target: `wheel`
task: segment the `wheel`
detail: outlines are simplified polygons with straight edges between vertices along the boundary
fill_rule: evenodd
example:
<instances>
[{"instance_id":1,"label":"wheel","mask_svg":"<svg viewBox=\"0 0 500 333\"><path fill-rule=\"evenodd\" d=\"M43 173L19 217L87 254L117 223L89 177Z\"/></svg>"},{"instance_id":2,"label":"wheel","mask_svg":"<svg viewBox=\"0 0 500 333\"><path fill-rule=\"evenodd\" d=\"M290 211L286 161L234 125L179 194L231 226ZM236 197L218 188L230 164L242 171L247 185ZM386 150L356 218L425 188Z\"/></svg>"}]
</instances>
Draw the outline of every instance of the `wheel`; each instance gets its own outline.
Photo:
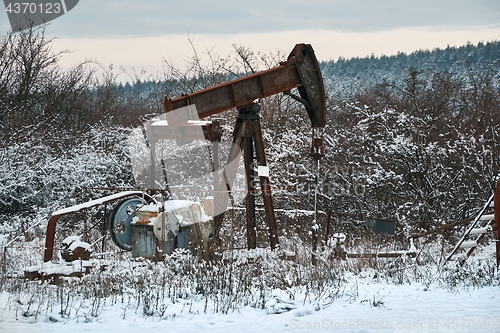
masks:
<instances>
[{"instance_id":1,"label":"wheel","mask_svg":"<svg viewBox=\"0 0 500 333\"><path fill-rule=\"evenodd\" d=\"M123 200L118 203L113 210L108 219L108 229L111 235L111 238L116 245L122 249L128 251L132 251L132 239L131 224L132 220L135 216L137 206L142 204L143 200L138 197L131 197Z\"/></svg>"}]
</instances>

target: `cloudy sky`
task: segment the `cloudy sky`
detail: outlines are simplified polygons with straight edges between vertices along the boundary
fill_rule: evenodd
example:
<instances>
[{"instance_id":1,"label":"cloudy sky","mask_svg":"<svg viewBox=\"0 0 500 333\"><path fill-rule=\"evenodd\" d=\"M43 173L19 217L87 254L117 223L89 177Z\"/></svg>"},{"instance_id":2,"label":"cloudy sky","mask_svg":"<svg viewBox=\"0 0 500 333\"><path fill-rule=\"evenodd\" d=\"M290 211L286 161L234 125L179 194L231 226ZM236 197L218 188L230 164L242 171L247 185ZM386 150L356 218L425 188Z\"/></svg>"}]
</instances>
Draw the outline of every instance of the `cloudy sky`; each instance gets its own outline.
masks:
<instances>
[{"instance_id":1,"label":"cloudy sky","mask_svg":"<svg viewBox=\"0 0 500 333\"><path fill-rule=\"evenodd\" d=\"M432 49L438 47L459 46L469 42L500 40L500 0L279 0L255 0L251 1L221 0L206 1L202 0L81 0L75 8L63 16L52 21L47 29L48 37L57 37L54 47L58 49L67 49L73 52L63 57L63 64L69 65L88 59L97 60L107 67L111 63L116 67L123 66L127 69L146 70L149 74L161 70L162 58L166 58L181 66L192 53L188 36L201 53L207 49L224 57L232 51L232 44L243 45L255 51L266 53L281 51L288 53L296 43L311 43L319 60L336 59L341 56L348 57L386 54L391 55L400 51L409 53L419 49ZM4 34L10 29L7 16L4 11L0 16L0 33Z\"/></svg>"}]
</instances>

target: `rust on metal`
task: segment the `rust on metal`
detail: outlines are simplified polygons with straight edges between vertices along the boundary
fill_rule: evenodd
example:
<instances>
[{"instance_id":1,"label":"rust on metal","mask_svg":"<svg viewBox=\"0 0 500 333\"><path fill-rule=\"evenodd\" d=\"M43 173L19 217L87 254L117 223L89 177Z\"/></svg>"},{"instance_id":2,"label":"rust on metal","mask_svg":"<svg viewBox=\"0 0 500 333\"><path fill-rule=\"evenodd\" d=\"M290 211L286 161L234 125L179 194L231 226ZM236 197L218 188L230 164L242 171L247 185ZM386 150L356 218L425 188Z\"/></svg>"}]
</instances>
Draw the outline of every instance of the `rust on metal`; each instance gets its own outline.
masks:
<instances>
[{"instance_id":1,"label":"rust on metal","mask_svg":"<svg viewBox=\"0 0 500 333\"><path fill-rule=\"evenodd\" d=\"M150 196L141 191L126 191L120 193L108 196L81 204L70 207L53 212L48 222L46 233L46 237L44 255L44 262L48 262L52 259L54 248L56 225L60 217L70 214L99 205L120 199L131 196L144 196L147 202L153 200Z\"/></svg>"},{"instance_id":2,"label":"rust on metal","mask_svg":"<svg viewBox=\"0 0 500 333\"><path fill-rule=\"evenodd\" d=\"M312 47L308 44L297 44L289 55L288 60L277 67L212 87L172 99L165 98L164 107L167 112L195 104L197 109L199 118L204 118L230 109L249 104L255 100L298 88L300 97L303 101L313 127L321 127L325 126L326 101L323 81L318 63Z\"/></svg>"},{"instance_id":3,"label":"rust on metal","mask_svg":"<svg viewBox=\"0 0 500 333\"><path fill-rule=\"evenodd\" d=\"M496 245L496 250L497 268L500 264L500 179L498 179L495 190L494 195L494 214L495 220L494 224L493 229L495 233Z\"/></svg>"},{"instance_id":4,"label":"rust on metal","mask_svg":"<svg viewBox=\"0 0 500 333\"><path fill-rule=\"evenodd\" d=\"M277 227L275 217L270 185L269 178L265 176L259 176L264 205L264 209L265 209L268 227L269 232L270 244L272 250L276 249L279 243L278 238ZM259 166L267 166L261 129L260 122L259 120L254 120L254 130L255 132L254 143L256 150L256 156Z\"/></svg>"},{"instance_id":5,"label":"rust on metal","mask_svg":"<svg viewBox=\"0 0 500 333\"><path fill-rule=\"evenodd\" d=\"M255 162L261 167L267 166L261 129L259 112L261 106L255 102L250 104L238 108L238 115L233 133L233 144L228 159L227 165L232 167L225 168L223 174L223 178L215 193L215 205L216 209L214 222L216 239L219 239L219 233L225 213L225 208L230 198L232 185L237 169L234 165L234 161L237 160L239 154L242 148L244 151L244 163L246 172L247 188L246 206L247 210L246 214L247 230L247 242L248 248L256 248L255 203L255 191L254 182L259 178L264 205L271 249L275 249L279 244L270 184L268 177L260 175L255 178ZM255 148L255 157L256 161L254 159L253 148Z\"/></svg>"},{"instance_id":6,"label":"rust on metal","mask_svg":"<svg viewBox=\"0 0 500 333\"><path fill-rule=\"evenodd\" d=\"M164 107L169 125L177 127L176 133L184 132L182 137L189 137L189 128L184 127L190 119L203 118L214 115L232 108L238 108L238 114L233 133L233 142L228 158L228 166L239 157L240 152L244 149L244 158L247 186L246 208L247 240L248 248L256 248L256 238L254 185L255 179L259 179L265 209L271 249L275 249L279 244L270 183L267 174L256 177L254 167L254 147L256 161L259 167L267 167L260 123L260 106L252 101L280 93L285 93L304 105L313 128L324 127L326 115L326 99L322 76L313 48L308 44L297 44L291 52L287 60L274 68L172 99L165 98ZM219 235L228 201L231 197L231 189L237 168L229 167L223 170L222 179L214 188L214 204L215 208L214 227L214 241L220 242ZM323 138L316 138L313 130L313 145L311 149L311 155L318 160L324 155ZM211 128L204 130L205 139L209 139ZM300 96L292 95L291 90L297 88ZM176 111L182 108L186 108L181 115ZM211 132L219 133L217 127ZM197 116L192 114L196 108ZM162 137L160 132L156 137Z\"/></svg>"},{"instance_id":7,"label":"rust on metal","mask_svg":"<svg viewBox=\"0 0 500 333\"><path fill-rule=\"evenodd\" d=\"M257 245L256 238L255 206L255 188L254 184L255 178L255 172L253 166L253 143L251 137L244 137L243 139L244 159L247 188L248 190L246 196L246 212L247 244L249 249L255 249Z\"/></svg>"},{"instance_id":8,"label":"rust on metal","mask_svg":"<svg viewBox=\"0 0 500 333\"><path fill-rule=\"evenodd\" d=\"M77 260L89 260L92 251L89 244L85 242L80 242L78 237L78 241L75 240L75 237L69 237L62 241L62 249L61 253L62 257L65 261L70 262Z\"/></svg>"},{"instance_id":9,"label":"rust on metal","mask_svg":"<svg viewBox=\"0 0 500 333\"><path fill-rule=\"evenodd\" d=\"M310 155L316 162L325 156L325 152L324 147L323 138L313 138L313 142L311 148Z\"/></svg>"},{"instance_id":10,"label":"rust on metal","mask_svg":"<svg viewBox=\"0 0 500 333\"><path fill-rule=\"evenodd\" d=\"M313 128L324 127L326 115L326 100L322 76L313 48L308 44L297 44L286 61L274 68L216 86L172 99L166 98L164 102L167 121L150 122L147 127L148 135L153 148L156 141L164 139L174 139L180 144L202 139L216 143L221 141L222 129L218 120L207 121L197 120L234 108L238 108L239 114L233 133L233 144L228 157L228 165L239 159L242 148L245 152L245 164L248 188L247 199L247 235L249 248L256 248L255 203L255 179L259 178L266 214L267 229L269 233L271 249L275 249L279 244L268 170L263 174L256 175L254 159L260 168L267 166L260 123L259 106L252 101L280 93L285 93L304 105ZM224 168L223 178L214 189L214 227L208 225L198 226L197 232L202 239L204 251L208 253L207 244L214 239L218 240L223 217L227 206L227 201L231 196L231 189L237 168ZM148 203L155 200L142 191L128 191L108 196L54 212L48 221L44 255L44 262L50 261L53 256L56 228L59 217L102 204L132 196L142 196ZM322 139L314 139L313 144L314 156L324 154ZM186 106L189 112L180 116L174 115L175 111ZM82 258L84 251L79 250L71 254L71 258ZM300 96L291 95L291 90L296 88ZM214 162L214 171L217 170L217 162ZM151 167L154 176L154 163ZM151 152L153 158L154 147Z\"/></svg>"}]
</instances>

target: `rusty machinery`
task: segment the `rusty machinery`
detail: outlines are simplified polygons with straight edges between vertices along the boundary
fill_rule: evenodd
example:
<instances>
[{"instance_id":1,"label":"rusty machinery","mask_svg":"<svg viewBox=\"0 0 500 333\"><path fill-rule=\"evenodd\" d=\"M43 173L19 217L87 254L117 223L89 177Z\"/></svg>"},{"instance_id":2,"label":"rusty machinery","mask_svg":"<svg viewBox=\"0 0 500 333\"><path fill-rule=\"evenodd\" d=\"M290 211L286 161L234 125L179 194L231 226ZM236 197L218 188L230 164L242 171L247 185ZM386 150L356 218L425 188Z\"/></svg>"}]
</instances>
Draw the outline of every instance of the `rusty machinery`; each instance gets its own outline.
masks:
<instances>
[{"instance_id":1,"label":"rusty machinery","mask_svg":"<svg viewBox=\"0 0 500 333\"><path fill-rule=\"evenodd\" d=\"M318 63L312 47L307 44L297 44L290 54L287 60L276 67L212 87L172 99L166 97L164 105L169 128L175 127L174 131L164 131L161 126L151 126L149 134L153 140L165 139L190 140L199 139L195 133L202 129L204 139L216 142L221 140L221 130L218 121L202 121L194 123L189 121L192 117L187 111L172 117L176 110L195 105L197 112L197 118L202 119L233 108L238 110L228 162L232 161L243 151L245 171L247 183L246 208L247 238L248 248L256 248L255 207L254 185L252 181L255 176L259 178L264 204L271 248L275 249L279 244L269 179L265 171L267 165L260 123L260 105L253 101L283 92L304 105L313 129L313 140L311 148L311 156L318 161L324 155L323 140L316 130L325 126L326 102L323 81ZM130 232L130 221L134 215L138 204L145 201L150 202L155 201L151 196L133 192L124 192L93 201L90 205L96 205L121 199L112 212L108 221L108 228L116 245L125 250L133 250ZM214 185L215 209L213 239L218 241L227 203L227 195L231 190L233 175L228 174L237 170L225 169L218 185ZM89 207L89 203L53 213L47 227L44 261L50 261L53 255L56 226L59 217ZM265 172L257 174L251 166L255 161ZM299 95L292 94L291 90L297 88ZM122 230L116 231L120 225Z\"/></svg>"},{"instance_id":2,"label":"rusty machinery","mask_svg":"<svg viewBox=\"0 0 500 333\"><path fill-rule=\"evenodd\" d=\"M323 82L319 66L312 47L306 44L297 44L289 55L288 59L277 67L213 87L172 99L165 99L164 105L168 120L171 111L195 104L199 118L205 118L236 107L238 111L233 133L233 144L228 157L228 164L238 156L240 148L244 151L244 162L247 185L246 210L247 232L247 242L249 248L256 248L255 221L255 201L253 180L255 176L255 172L251 165L254 161L254 148L256 161L261 168L267 165L260 123L260 105L254 102L255 100L280 93L285 93L303 104L307 112L313 128L324 127L326 115L326 102ZM265 210L271 248L275 249L279 243L269 180L265 173L259 177ZM223 178L215 190L215 211L220 212L215 218L215 239L218 239L223 219L228 197L221 194L231 191L231 181L234 177L225 173L236 170L232 169L223 173ZM324 151L322 138L313 135L313 143L311 150L313 157L320 159ZM213 124L206 127L205 133L218 132L212 128ZM300 96L296 96L290 92L296 87ZM189 127L182 124L187 131Z\"/></svg>"}]
</instances>

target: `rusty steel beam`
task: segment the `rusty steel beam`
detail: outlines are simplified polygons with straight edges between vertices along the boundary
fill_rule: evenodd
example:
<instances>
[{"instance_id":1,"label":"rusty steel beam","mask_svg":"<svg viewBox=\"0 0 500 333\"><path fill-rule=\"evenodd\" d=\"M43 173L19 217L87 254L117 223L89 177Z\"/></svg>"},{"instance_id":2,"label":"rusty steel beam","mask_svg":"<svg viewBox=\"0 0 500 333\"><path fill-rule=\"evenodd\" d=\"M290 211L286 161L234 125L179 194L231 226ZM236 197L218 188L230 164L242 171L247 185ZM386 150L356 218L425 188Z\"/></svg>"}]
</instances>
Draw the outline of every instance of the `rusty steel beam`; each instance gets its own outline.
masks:
<instances>
[{"instance_id":1,"label":"rusty steel beam","mask_svg":"<svg viewBox=\"0 0 500 333\"><path fill-rule=\"evenodd\" d=\"M264 176L259 176L265 212L266 212L266 220L269 234L270 242L271 249L273 250L277 248L279 244L276 220L275 219L274 208L272 199L270 182L268 177ZM254 128L254 142L256 153L256 158L259 166L267 166L266 158L265 155L264 146L261 128L259 120L253 120Z\"/></svg>"},{"instance_id":2,"label":"rusty steel beam","mask_svg":"<svg viewBox=\"0 0 500 333\"><path fill-rule=\"evenodd\" d=\"M298 88L299 92L313 127L325 127L326 101L323 81L318 62L310 44L297 44L289 55L288 60L277 67L199 91L181 96L173 99L165 98L164 107L167 112L191 105L195 105L200 119L234 108L248 104L255 100Z\"/></svg>"},{"instance_id":3,"label":"rusty steel beam","mask_svg":"<svg viewBox=\"0 0 500 333\"><path fill-rule=\"evenodd\" d=\"M247 239L247 243L248 249L254 249L257 247L256 236L255 205L255 188L254 183L255 179L255 173L253 167L253 144L252 137L243 137L244 162L247 186L246 203L246 217ZM251 120L247 120L247 122L251 122Z\"/></svg>"},{"instance_id":4,"label":"rusty steel beam","mask_svg":"<svg viewBox=\"0 0 500 333\"><path fill-rule=\"evenodd\" d=\"M141 191L126 191L117 194L111 195L84 203L63 209L53 212L49 220L47 225L45 246L44 253L44 262L48 262L52 259L54 247L56 227L58 221L60 217L106 203L127 197L132 196L144 196L146 201L153 201L153 199L147 194Z\"/></svg>"},{"instance_id":5,"label":"rusty steel beam","mask_svg":"<svg viewBox=\"0 0 500 333\"><path fill-rule=\"evenodd\" d=\"M500 264L500 179L496 182L496 186L494 194L494 214L495 220L493 228L495 233L496 245L496 250L497 268Z\"/></svg>"}]
</instances>

